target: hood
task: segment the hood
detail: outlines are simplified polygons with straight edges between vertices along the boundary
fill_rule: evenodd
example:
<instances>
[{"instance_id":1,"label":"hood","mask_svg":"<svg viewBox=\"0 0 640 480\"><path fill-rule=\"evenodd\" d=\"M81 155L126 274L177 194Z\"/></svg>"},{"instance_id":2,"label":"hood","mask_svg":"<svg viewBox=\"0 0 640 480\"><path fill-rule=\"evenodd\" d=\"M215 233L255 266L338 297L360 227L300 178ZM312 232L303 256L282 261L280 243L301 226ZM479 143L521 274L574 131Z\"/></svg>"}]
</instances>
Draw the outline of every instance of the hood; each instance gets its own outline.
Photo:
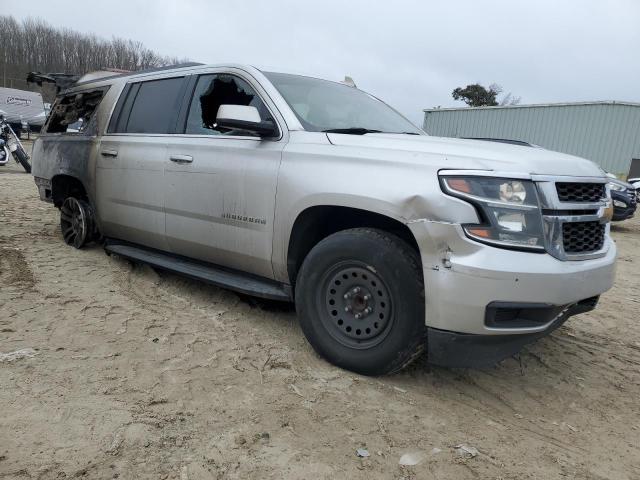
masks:
<instances>
[{"instance_id":1,"label":"hood","mask_svg":"<svg viewBox=\"0 0 640 480\"><path fill-rule=\"evenodd\" d=\"M328 139L332 144L346 147L405 152L413 155L403 156L420 164L438 162L438 168L447 169L476 169L529 174L581 176L604 176L603 170L592 161L578 157L531 146L524 146L485 140L462 139L416 135L379 134L354 135L327 133Z\"/></svg>"}]
</instances>

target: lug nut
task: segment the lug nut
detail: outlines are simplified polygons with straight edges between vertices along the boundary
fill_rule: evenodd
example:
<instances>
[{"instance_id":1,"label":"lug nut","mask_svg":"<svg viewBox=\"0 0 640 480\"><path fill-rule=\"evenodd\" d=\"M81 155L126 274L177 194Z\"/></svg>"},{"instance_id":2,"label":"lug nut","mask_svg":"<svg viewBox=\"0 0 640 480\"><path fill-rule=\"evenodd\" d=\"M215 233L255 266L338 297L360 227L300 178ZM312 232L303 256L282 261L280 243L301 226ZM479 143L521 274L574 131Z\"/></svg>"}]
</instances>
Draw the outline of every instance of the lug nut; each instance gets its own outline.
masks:
<instances>
[{"instance_id":1,"label":"lug nut","mask_svg":"<svg viewBox=\"0 0 640 480\"><path fill-rule=\"evenodd\" d=\"M359 319L363 316L359 313L357 314L355 314L355 318L358 319Z\"/></svg>"},{"instance_id":2,"label":"lug nut","mask_svg":"<svg viewBox=\"0 0 640 480\"><path fill-rule=\"evenodd\" d=\"M348 299L350 296L350 294L349 293L345 293L343 297L344 299Z\"/></svg>"},{"instance_id":3,"label":"lug nut","mask_svg":"<svg viewBox=\"0 0 640 480\"><path fill-rule=\"evenodd\" d=\"M367 295L364 296L364 300L366 301L370 300L371 296L367 294Z\"/></svg>"},{"instance_id":4,"label":"lug nut","mask_svg":"<svg viewBox=\"0 0 640 480\"><path fill-rule=\"evenodd\" d=\"M355 287L353 291L353 292L357 294L358 293L359 293L361 289L359 288L361 287Z\"/></svg>"},{"instance_id":5,"label":"lug nut","mask_svg":"<svg viewBox=\"0 0 640 480\"><path fill-rule=\"evenodd\" d=\"M349 312L353 309L349 306L346 306L344 310L346 311L344 312Z\"/></svg>"}]
</instances>

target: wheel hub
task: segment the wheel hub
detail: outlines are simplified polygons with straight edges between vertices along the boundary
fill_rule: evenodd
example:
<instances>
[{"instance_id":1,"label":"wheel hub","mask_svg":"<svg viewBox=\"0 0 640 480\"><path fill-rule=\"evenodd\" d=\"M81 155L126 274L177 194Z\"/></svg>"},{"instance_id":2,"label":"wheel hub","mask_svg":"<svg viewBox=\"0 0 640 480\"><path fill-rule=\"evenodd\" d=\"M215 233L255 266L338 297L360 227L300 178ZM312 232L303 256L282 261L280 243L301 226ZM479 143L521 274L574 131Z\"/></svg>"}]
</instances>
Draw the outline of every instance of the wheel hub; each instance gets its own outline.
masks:
<instances>
[{"instance_id":1,"label":"wheel hub","mask_svg":"<svg viewBox=\"0 0 640 480\"><path fill-rule=\"evenodd\" d=\"M66 199L61 207L61 229L65 243L72 245L78 248L84 244L88 231L88 223L87 213L77 199L70 197Z\"/></svg>"},{"instance_id":2,"label":"wheel hub","mask_svg":"<svg viewBox=\"0 0 640 480\"><path fill-rule=\"evenodd\" d=\"M359 319L365 318L372 313L376 303L372 299L372 295L366 287L356 286L345 293L343 297L345 305L344 310L353 314L354 318Z\"/></svg>"},{"instance_id":3,"label":"wheel hub","mask_svg":"<svg viewBox=\"0 0 640 480\"><path fill-rule=\"evenodd\" d=\"M323 286L327 314L326 319L326 326L329 331L336 339L349 346L362 347L374 344L381 340L386 334L391 321L391 303L388 289L383 281L378 275L367 268L350 264L352 265L337 266L325 275Z\"/></svg>"}]
</instances>

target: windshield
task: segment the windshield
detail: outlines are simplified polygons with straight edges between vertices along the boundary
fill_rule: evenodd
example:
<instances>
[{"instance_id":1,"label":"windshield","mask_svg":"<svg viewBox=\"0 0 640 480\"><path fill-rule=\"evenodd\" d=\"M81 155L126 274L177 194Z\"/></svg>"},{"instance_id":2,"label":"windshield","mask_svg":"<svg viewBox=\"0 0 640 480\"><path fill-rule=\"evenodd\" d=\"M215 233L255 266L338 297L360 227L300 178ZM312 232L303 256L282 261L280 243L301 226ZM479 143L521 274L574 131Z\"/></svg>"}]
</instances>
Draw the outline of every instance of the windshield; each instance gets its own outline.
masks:
<instances>
[{"instance_id":1,"label":"windshield","mask_svg":"<svg viewBox=\"0 0 640 480\"><path fill-rule=\"evenodd\" d=\"M335 131L339 133L348 133L361 134L377 132L392 133L425 134L400 114L384 103L372 96L356 88L334 82L308 77L277 73L265 73L266 77L270 80L294 112L305 129L309 131Z\"/></svg>"}]
</instances>

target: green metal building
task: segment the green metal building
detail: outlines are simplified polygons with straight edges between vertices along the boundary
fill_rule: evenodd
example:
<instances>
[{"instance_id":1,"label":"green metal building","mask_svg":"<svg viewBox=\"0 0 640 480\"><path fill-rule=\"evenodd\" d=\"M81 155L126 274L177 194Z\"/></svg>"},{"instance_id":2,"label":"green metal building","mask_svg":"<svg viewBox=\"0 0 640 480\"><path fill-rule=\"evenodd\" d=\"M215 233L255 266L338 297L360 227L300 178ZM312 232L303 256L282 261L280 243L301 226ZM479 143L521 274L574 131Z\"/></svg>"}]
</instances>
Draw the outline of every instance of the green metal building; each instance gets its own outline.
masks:
<instances>
[{"instance_id":1,"label":"green metal building","mask_svg":"<svg viewBox=\"0 0 640 480\"><path fill-rule=\"evenodd\" d=\"M441 108L425 110L423 129L431 135L448 137L473 138L493 138L525 141L548 149L584 157L596 162L604 169L621 177L640 177L640 103L604 101L593 102L523 105L470 108Z\"/></svg>"}]
</instances>

